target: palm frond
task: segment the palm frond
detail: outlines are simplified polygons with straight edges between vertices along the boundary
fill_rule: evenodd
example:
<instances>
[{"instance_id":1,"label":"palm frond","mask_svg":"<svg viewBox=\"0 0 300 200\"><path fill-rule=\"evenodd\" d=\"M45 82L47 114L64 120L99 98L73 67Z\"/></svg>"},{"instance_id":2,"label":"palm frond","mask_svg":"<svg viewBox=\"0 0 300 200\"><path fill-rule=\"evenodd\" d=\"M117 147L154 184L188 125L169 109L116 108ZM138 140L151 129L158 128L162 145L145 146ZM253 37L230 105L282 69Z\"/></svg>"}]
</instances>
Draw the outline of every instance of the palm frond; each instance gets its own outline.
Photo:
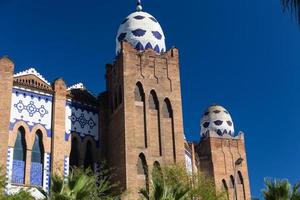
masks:
<instances>
[{"instance_id":1,"label":"palm frond","mask_svg":"<svg viewBox=\"0 0 300 200\"><path fill-rule=\"evenodd\" d=\"M300 25L300 0L281 0L282 9L284 12L288 12L293 16L295 17L299 25Z\"/></svg>"}]
</instances>

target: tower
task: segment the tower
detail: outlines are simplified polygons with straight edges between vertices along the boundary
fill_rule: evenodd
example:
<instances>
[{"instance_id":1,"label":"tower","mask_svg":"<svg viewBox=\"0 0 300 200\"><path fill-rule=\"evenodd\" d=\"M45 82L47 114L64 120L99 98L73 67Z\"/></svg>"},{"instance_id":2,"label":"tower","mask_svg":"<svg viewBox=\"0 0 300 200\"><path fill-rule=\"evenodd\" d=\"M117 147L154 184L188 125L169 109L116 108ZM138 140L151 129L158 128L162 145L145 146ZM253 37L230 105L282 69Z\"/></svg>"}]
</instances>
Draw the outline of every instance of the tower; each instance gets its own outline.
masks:
<instances>
[{"instance_id":1,"label":"tower","mask_svg":"<svg viewBox=\"0 0 300 200\"><path fill-rule=\"evenodd\" d=\"M144 186L149 187L149 180L153 166L162 165L169 163L178 163L184 161L184 146L183 133L182 110L180 83L178 50L175 48L166 51L164 34L158 21L150 14L142 11L142 6L138 0L137 10L129 15L121 24L116 39L116 50L117 54L115 62L111 65L106 65L107 97L109 108L107 111L108 124L106 129L107 147L107 158L110 165L115 167L117 176L119 179L122 187L127 191L128 199L138 199L138 189Z\"/></svg>"},{"instance_id":2,"label":"tower","mask_svg":"<svg viewBox=\"0 0 300 200\"><path fill-rule=\"evenodd\" d=\"M197 148L197 152L200 160L199 170L207 174L213 178L217 190L226 192L228 199L241 200L250 200L250 190L247 165L245 147L244 134L240 133L235 136L234 131L234 126L229 112L221 106L217 105L213 105L206 110L201 120L201 141Z\"/></svg>"}]
</instances>

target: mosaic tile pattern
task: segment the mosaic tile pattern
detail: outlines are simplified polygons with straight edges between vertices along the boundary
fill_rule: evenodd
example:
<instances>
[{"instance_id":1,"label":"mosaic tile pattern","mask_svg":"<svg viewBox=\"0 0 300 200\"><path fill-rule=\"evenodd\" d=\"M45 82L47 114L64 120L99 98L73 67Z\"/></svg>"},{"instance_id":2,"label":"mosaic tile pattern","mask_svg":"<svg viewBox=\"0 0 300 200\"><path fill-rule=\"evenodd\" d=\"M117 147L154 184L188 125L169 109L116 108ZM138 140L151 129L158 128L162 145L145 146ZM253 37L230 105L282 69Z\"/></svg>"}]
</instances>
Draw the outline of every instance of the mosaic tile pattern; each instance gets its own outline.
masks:
<instances>
[{"instance_id":1,"label":"mosaic tile pattern","mask_svg":"<svg viewBox=\"0 0 300 200\"><path fill-rule=\"evenodd\" d=\"M31 162L30 177L30 184L33 185L38 186L42 186L43 174L43 165L41 163Z\"/></svg>"},{"instance_id":2,"label":"mosaic tile pattern","mask_svg":"<svg viewBox=\"0 0 300 200\"><path fill-rule=\"evenodd\" d=\"M215 131L218 135L222 136L225 134L233 136L234 134L234 128L232 120L230 115L226 109L221 106L217 105L212 105L214 106L211 106L205 111L201 120L201 134L203 137L207 136L210 131Z\"/></svg>"},{"instance_id":3,"label":"mosaic tile pattern","mask_svg":"<svg viewBox=\"0 0 300 200\"><path fill-rule=\"evenodd\" d=\"M166 48L165 43L165 37L162 28L158 22L153 16L148 13L140 11L138 11L131 14L127 17L125 19L121 24L118 31L116 38L116 53L118 54L120 50L120 41L126 41L133 45L137 50L142 51L148 49L152 49L158 53L164 53Z\"/></svg>"},{"instance_id":4,"label":"mosaic tile pattern","mask_svg":"<svg viewBox=\"0 0 300 200\"><path fill-rule=\"evenodd\" d=\"M66 123L65 140L66 142L69 138L72 131L77 133L82 137L84 137L89 135L93 137L97 142L98 140L99 135L98 130L99 124L98 115L98 111L91 107L78 104L72 102L68 102L66 106Z\"/></svg>"},{"instance_id":5,"label":"mosaic tile pattern","mask_svg":"<svg viewBox=\"0 0 300 200\"><path fill-rule=\"evenodd\" d=\"M12 177L12 183L20 184L24 184L25 182L25 162L20 160L13 160L13 164Z\"/></svg>"},{"instance_id":6,"label":"mosaic tile pattern","mask_svg":"<svg viewBox=\"0 0 300 200\"><path fill-rule=\"evenodd\" d=\"M51 161L50 154L48 153L44 153L44 162L43 167L44 165L43 178L43 189L48 192L50 187L50 165Z\"/></svg>"},{"instance_id":7,"label":"mosaic tile pattern","mask_svg":"<svg viewBox=\"0 0 300 200\"><path fill-rule=\"evenodd\" d=\"M12 130L16 122L22 121L26 122L29 127L31 128L38 124L44 126L47 132L48 137L51 137L51 132L52 110L52 96L44 95L15 88L13 88L12 97L11 115L10 120L10 130Z\"/></svg>"}]
</instances>

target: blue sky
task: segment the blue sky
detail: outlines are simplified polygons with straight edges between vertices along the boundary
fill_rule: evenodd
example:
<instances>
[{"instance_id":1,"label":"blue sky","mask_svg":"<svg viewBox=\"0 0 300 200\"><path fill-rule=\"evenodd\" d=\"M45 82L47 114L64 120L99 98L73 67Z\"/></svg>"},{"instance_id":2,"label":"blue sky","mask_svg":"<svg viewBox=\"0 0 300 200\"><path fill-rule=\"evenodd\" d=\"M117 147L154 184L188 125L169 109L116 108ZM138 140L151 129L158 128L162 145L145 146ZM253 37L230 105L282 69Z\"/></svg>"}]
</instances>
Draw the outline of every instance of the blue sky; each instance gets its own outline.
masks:
<instances>
[{"instance_id":1,"label":"blue sky","mask_svg":"<svg viewBox=\"0 0 300 200\"><path fill-rule=\"evenodd\" d=\"M235 130L245 132L248 163L252 194L259 197L264 177L287 178L293 183L300 179L299 167L300 163L300 131L298 127L300 118L300 52L300 30L290 16L281 13L279 0L226 0L209 0L171 1L143 0L144 10L155 16L161 24L164 30L168 47L177 46L180 51L181 75L185 133L190 140L199 140L200 118L205 108L213 103L221 104L230 111L235 125ZM20 71L33 66L50 81L58 77L64 77L68 85L81 81L92 91L97 94L105 89L104 69L106 63L111 63L115 55L115 37L120 22L135 9L135 0L120 0L110 1L88 0L84 1L72 0L42 0L0 0L0 55L9 55L16 65L15 70Z\"/></svg>"}]
</instances>

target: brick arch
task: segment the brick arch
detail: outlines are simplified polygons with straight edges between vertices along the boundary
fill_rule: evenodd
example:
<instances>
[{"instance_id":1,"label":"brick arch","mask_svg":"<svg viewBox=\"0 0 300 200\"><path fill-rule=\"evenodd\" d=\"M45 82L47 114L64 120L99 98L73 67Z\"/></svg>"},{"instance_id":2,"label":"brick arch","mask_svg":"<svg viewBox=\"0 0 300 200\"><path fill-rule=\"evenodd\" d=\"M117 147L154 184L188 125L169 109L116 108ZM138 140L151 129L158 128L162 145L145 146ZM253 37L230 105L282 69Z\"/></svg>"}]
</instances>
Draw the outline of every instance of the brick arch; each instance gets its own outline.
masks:
<instances>
[{"instance_id":1,"label":"brick arch","mask_svg":"<svg viewBox=\"0 0 300 200\"><path fill-rule=\"evenodd\" d=\"M165 118L172 118L173 116L173 111L171 102L169 98L165 98L164 101L162 109L162 116Z\"/></svg>"},{"instance_id":2,"label":"brick arch","mask_svg":"<svg viewBox=\"0 0 300 200\"><path fill-rule=\"evenodd\" d=\"M159 104L159 100L157 94L153 88L150 92L148 99L148 105L149 103L148 109L150 120L149 120L152 127L155 131L152 133L156 135L149 136L156 138L154 143L157 143L158 145L158 156L162 156L162 144L161 125Z\"/></svg>"},{"instance_id":3,"label":"brick arch","mask_svg":"<svg viewBox=\"0 0 300 200\"><path fill-rule=\"evenodd\" d=\"M141 82L137 82L135 88L134 93L135 101L145 101L145 95L142 83Z\"/></svg>"},{"instance_id":4,"label":"brick arch","mask_svg":"<svg viewBox=\"0 0 300 200\"><path fill-rule=\"evenodd\" d=\"M44 148L44 152L46 153L50 153L51 151L51 141L47 134L47 132L43 125L37 124L39 125L36 125L32 128L30 136L31 137L30 142L30 144L28 144L28 149L32 149L33 143L34 143L35 135L38 132L36 131L40 131L42 134L42 140Z\"/></svg>"},{"instance_id":5,"label":"brick arch","mask_svg":"<svg viewBox=\"0 0 300 200\"><path fill-rule=\"evenodd\" d=\"M159 102L157 94L155 90L153 88L150 92L149 97L149 108L152 109L159 110Z\"/></svg>"},{"instance_id":6,"label":"brick arch","mask_svg":"<svg viewBox=\"0 0 300 200\"><path fill-rule=\"evenodd\" d=\"M8 146L10 147L14 147L18 131L19 128L22 127L24 128L25 132L25 139L27 144L29 140L30 142L31 137L30 136L30 132L31 132L29 127L26 122L22 121L20 121L16 123L15 124L13 128L11 132L10 130L9 139ZM28 144L27 145L28 147Z\"/></svg>"},{"instance_id":7,"label":"brick arch","mask_svg":"<svg viewBox=\"0 0 300 200\"><path fill-rule=\"evenodd\" d=\"M87 145L89 141L92 145L92 161L95 162L96 162L96 152L97 154L96 150L97 151L95 139L94 141L93 137L89 136L87 136L83 139L82 144L82 150L83 160L85 160L86 150L87 152Z\"/></svg>"},{"instance_id":8,"label":"brick arch","mask_svg":"<svg viewBox=\"0 0 300 200\"><path fill-rule=\"evenodd\" d=\"M77 145L73 148L77 148L75 150L77 154L78 158L76 159L78 163L77 162L78 166L81 165L81 160L83 159L84 155L82 152L82 145L83 147L82 143L83 143L81 138L77 133L73 132L71 134L71 139L70 143L71 141L70 154L69 152L70 158L70 165L71 167L72 154L73 140L75 139L77 141Z\"/></svg>"}]
</instances>

